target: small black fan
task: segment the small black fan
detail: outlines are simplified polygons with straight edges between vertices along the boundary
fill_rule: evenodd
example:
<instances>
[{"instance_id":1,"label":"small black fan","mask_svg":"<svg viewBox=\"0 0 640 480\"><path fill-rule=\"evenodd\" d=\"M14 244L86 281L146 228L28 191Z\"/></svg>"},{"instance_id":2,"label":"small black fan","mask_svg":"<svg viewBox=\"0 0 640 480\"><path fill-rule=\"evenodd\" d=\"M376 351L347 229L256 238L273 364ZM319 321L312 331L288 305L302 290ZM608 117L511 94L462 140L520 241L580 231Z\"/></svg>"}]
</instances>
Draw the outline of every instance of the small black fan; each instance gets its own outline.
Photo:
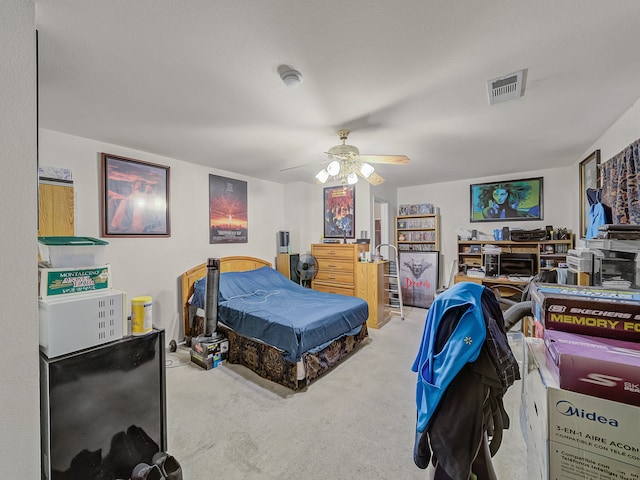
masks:
<instances>
[{"instance_id":1,"label":"small black fan","mask_svg":"<svg viewBox=\"0 0 640 480\"><path fill-rule=\"evenodd\" d=\"M311 280L316 276L317 272L317 261L312 255L308 254L301 254L296 266L296 270L298 274L300 281L300 285L310 288L311 286Z\"/></svg>"}]
</instances>

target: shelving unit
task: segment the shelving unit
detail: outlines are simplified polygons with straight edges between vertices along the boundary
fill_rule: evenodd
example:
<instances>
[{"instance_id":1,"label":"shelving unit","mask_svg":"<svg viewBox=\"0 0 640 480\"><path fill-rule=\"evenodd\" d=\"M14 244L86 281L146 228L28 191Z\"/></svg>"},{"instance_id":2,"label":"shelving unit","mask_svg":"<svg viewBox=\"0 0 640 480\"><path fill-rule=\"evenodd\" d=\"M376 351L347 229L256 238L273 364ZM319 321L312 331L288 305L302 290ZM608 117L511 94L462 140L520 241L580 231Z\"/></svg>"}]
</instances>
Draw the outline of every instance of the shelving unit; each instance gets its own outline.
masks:
<instances>
[{"instance_id":1,"label":"shelving unit","mask_svg":"<svg viewBox=\"0 0 640 480\"><path fill-rule=\"evenodd\" d=\"M395 220L395 238L398 251L439 251L439 214L425 214L423 215L405 215L397 216Z\"/></svg>"},{"instance_id":2,"label":"shelving unit","mask_svg":"<svg viewBox=\"0 0 640 480\"><path fill-rule=\"evenodd\" d=\"M546 240L521 242L511 241L470 241L462 240L458 241L458 263L459 273L464 273L465 268L479 268L485 266L485 254L482 248L487 245L493 245L502 249L502 253L523 253L536 255L536 274L543 270L558 267L560 263L566 263L566 257L569 249L573 248L574 242L573 235L571 238L566 240Z\"/></svg>"}]
</instances>

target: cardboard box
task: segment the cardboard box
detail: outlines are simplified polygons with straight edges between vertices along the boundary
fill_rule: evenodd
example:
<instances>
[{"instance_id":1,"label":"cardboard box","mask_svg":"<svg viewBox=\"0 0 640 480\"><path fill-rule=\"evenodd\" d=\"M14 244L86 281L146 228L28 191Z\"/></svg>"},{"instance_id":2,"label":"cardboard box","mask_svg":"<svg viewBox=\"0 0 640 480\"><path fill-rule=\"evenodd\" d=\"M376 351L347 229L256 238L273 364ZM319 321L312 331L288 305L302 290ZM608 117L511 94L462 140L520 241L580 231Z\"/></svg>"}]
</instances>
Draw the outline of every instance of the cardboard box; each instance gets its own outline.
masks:
<instances>
[{"instance_id":1,"label":"cardboard box","mask_svg":"<svg viewBox=\"0 0 640 480\"><path fill-rule=\"evenodd\" d=\"M38 275L38 293L40 298L104 290L112 289L112 282L111 269L110 265L95 266L97 267L65 268L50 268L40 267Z\"/></svg>"},{"instance_id":2,"label":"cardboard box","mask_svg":"<svg viewBox=\"0 0 640 480\"><path fill-rule=\"evenodd\" d=\"M192 339L191 344L191 350L190 354L192 362L207 370L220 366L228 357L229 342L226 337L214 339L203 337L197 337Z\"/></svg>"},{"instance_id":3,"label":"cardboard box","mask_svg":"<svg viewBox=\"0 0 640 480\"><path fill-rule=\"evenodd\" d=\"M191 361L197 365L207 370L219 367L224 361L221 353L218 353L207 356L206 357L198 353L191 350Z\"/></svg>"},{"instance_id":4,"label":"cardboard box","mask_svg":"<svg viewBox=\"0 0 640 480\"><path fill-rule=\"evenodd\" d=\"M560 388L633 405L640 406L640 344L598 337L585 336L558 331L546 331L545 342L549 353L550 369L558 375Z\"/></svg>"},{"instance_id":5,"label":"cardboard box","mask_svg":"<svg viewBox=\"0 0 640 480\"><path fill-rule=\"evenodd\" d=\"M545 329L565 331L572 333L640 342L640 291L634 290L616 290L593 287L541 284L532 283L531 292L534 316L542 323Z\"/></svg>"},{"instance_id":6,"label":"cardboard box","mask_svg":"<svg viewBox=\"0 0 640 480\"><path fill-rule=\"evenodd\" d=\"M536 338L526 338L526 356L522 398L526 425L524 430L527 446L527 479L575 480L580 479L601 480L616 478L621 479L638 479L640 474L640 408L559 388L558 381L546 363L546 347L544 341Z\"/></svg>"}]
</instances>

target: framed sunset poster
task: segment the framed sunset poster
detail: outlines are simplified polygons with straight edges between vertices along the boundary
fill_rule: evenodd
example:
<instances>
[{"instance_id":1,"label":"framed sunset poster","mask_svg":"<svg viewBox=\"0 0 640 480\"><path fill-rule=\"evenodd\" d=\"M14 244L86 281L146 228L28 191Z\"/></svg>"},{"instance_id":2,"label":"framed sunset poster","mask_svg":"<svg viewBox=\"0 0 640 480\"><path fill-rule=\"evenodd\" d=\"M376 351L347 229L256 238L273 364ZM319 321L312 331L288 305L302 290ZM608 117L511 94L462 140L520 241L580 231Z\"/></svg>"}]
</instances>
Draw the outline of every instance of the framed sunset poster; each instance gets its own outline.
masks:
<instances>
[{"instance_id":1,"label":"framed sunset poster","mask_svg":"<svg viewBox=\"0 0 640 480\"><path fill-rule=\"evenodd\" d=\"M101 211L102 237L170 237L169 192L169 167L139 160L102 153L101 158L102 184L102 207Z\"/></svg>"}]
</instances>

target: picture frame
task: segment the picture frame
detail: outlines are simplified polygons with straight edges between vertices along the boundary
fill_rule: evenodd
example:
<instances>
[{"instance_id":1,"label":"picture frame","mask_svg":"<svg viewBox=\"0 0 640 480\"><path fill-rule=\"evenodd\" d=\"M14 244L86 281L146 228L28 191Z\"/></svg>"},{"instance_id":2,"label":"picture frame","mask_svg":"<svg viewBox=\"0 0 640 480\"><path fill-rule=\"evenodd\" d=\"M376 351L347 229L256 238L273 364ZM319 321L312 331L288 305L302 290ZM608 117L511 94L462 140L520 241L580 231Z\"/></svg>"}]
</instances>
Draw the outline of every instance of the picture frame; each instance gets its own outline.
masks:
<instances>
[{"instance_id":1,"label":"picture frame","mask_svg":"<svg viewBox=\"0 0 640 480\"><path fill-rule=\"evenodd\" d=\"M101 220L103 237L170 237L170 167L101 152Z\"/></svg>"},{"instance_id":2,"label":"picture frame","mask_svg":"<svg viewBox=\"0 0 640 480\"><path fill-rule=\"evenodd\" d=\"M543 219L543 177L531 178L474 184L470 184L470 222L476 222L533 221Z\"/></svg>"},{"instance_id":3,"label":"picture frame","mask_svg":"<svg viewBox=\"0 0 640 480\"><path fill-rule=\"evenodd\" d=\"M600 184L600 149L593 152L579 163L579 177L580 227L580 238L586 238L588 223L588 213L590 209L590 205L587 190L590 189L597 190Z\"/></svg>"},{"instance_id":4,"label":"picture frame","mask_svg":"<svg viewBox=\"0 0 640 480\"><path fill-rule=\"evenodd\" d=\"M439 251L401 251L399 253L399 267L400 287L403 305L419 307L420 308L429 308L434 301L439 280Z\"/></svg>"},{"instance_id":5,"label":"picture frame","mask_svg":"<svg viewBox=\"0 0 640 480\"><path fill-rule=\"evenodd\" d=\"M248 243L248 185L245 181L209 174L209 244Z\"/></svg>"},{"instance_id":6,"label":"picture frame","mask_svg":"<svg viewBox=\"0 0 640 480\"><path fill-rule=\"evenodd\" d=\"M323 190L323 198L324 238L338 238L351 239L355 238L355 185L346 185L344 186L325 187Z\"/></svg>"}]
</instances>

